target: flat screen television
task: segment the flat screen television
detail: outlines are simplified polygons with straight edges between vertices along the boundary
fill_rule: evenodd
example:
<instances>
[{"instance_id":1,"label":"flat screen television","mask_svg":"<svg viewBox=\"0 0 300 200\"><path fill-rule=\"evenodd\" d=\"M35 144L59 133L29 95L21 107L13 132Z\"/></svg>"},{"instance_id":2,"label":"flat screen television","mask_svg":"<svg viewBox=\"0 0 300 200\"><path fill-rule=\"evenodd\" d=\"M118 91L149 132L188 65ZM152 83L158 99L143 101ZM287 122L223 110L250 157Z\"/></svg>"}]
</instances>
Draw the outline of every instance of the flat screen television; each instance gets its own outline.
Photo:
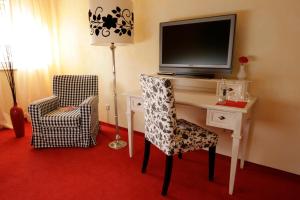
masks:
<instances>
[{"instance_id":1,"label":"flat screen television","mask_svg":"<svg viewBox=\"0 0 300 200\"><path fill-rule=\"evenodd\" d=\"M178 75L190 75L194 76L201 75L230 74L232 70L232 59L235 28L236 17L235 13L230 15L220 16L203 18L188 20L168 22L160 23L159 67L160 73L172 73Z\"/></svg>"}]
</instances>

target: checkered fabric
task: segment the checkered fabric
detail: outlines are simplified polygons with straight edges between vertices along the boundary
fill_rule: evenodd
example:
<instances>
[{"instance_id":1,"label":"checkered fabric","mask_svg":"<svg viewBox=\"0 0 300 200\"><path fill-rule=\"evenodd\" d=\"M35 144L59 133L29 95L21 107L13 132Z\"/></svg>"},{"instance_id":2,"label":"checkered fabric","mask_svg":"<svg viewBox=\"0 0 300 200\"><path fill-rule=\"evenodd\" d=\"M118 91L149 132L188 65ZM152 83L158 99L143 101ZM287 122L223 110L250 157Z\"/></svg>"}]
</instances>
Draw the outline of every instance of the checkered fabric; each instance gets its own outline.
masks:
<instances>
[{"instance_id":1,"label":"checkered fabric","mask_svg":"<svg viewBox=\"0 0 300 200\"><path fill-rule=\"evenodd\" d=\"M199 149L216 146L218 139L218 135L203 128L197 125L182 119L177 120L176 113L174 93L171 81L165 78L155 77L144 75L140 75L140 82L143 95L145 115L145 138L166 154L170 156L178 153L182 153Z\"/></svg>"},{"instance_id":2,"label":"checkered fabric","mask_svg":"<svg viewBox=\"0 0 300 200\"><path fill-rule=\"evenodd\" d=\"M52 96L50 97L38 100L33 103L29 106L28 111L29 111L32 123L32 129L33 134L41 132L40 122L39 121L40 117L54 110L59 106L59 102L58 97L54 96Z\"/></svg>"},{"instance_id":3,"label":"checkered fabric","mask_svg":"<svg viewBox=\"0 0 300 200\"><path fill-rule=\"evenodd\" d=\"M98 102L98 77L93 75L63 75L59 76L54 76L53 81L53 90L54 96L33 102L28 108L31 118L33 130L32 135L32 144L34 148L61 147L87 147L96 145L96 137L99 131ZM66 110L60 108L67 106L74 106L74 109Z\"/></svg>"},{"instance_id":4,"label":"checkered fabric","mask_svg":"<svg viewBox=\"0 0 300 200\"><path fill-rule=\"evenodd\" d=\"M91 96L98 96L98 80L95 76L87 75L58 75L53 77L53 94L59 98L60 107L71 106L77 106L87 98Z\"/></svg>"},{"instance_id":5,"label":"checkered fabric","mask_svg":"<svg viewBox=\"0 0 300 200\"><path fill-rule=\"evenodd\" d=\"M73 110L67 111L63 111L63 110L58 108L58 109L52 111L48 113L41 117L40 118L40 122L42 127L78 127L80 124L80 111L78 108Z\"/></svg>"}]
</instances>

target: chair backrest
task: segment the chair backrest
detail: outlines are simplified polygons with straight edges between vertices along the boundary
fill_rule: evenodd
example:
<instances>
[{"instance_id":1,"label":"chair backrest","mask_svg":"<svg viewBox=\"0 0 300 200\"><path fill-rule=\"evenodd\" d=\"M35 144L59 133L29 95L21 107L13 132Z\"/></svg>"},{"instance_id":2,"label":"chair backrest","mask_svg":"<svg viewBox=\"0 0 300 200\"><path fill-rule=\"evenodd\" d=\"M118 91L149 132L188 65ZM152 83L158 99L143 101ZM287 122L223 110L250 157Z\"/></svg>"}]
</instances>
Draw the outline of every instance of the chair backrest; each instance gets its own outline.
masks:
<instances>
[{"instance_id":1,"label":"chair backrest","mask_svg":"<svg viewBox=\"0 0 300 200\"><path fill-rule=\"evenodd\" d=\"M77 106L84 101L87 97L92 96L98 96L98 76L94 75L55 75L53 78L53 94L59 98L60 105L61 107L68 106Z\"/></svg>"},{"instance_id":2,"label":"chair backrest","mask_svg":"<svg viewBox=\"0 0 300 200\"><path fill-rule=\"evenodd\" d=\"M174 93L171 81L169 79L163 78L144 75L140 75L140 82L142 90L142 94L144 102L145 128L145 138L161 150L168 155L172 155L175 143L175 137L174 133L176 128L176 113L175 104Z\"/></svg>"}]
</instances>

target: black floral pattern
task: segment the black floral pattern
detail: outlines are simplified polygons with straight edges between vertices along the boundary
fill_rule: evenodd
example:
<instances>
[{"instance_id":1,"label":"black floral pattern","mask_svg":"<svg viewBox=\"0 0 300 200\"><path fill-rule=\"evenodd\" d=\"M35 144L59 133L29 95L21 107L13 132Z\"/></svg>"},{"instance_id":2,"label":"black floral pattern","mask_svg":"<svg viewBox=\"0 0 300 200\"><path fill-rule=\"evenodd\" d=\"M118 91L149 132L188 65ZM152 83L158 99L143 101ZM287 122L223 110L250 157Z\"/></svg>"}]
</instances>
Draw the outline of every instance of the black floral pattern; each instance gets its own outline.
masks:
<instances>
[{"instance_id":1,"label":"black floral pattern","mask_svg":"<svg viewBox=\"0 0 300 200\"><path fill-rule=\"evenodd\" d=\"M134 14L128 9L121 9L118 5L116 8L112 10L112 14L107 14L107 16L103 16L100 14L104 11L102 7L97 7L94 13L90 10L89 10L88 14L90 26L90 34L93 35L106 37L110 36L111 32L120 36L124 35L125 34L128 36L132 36L133 27L134 21Z\"/></svg>"},{"instance_id":2,"label":"black floral pattern","mask_svg":"<svg viewBox=\"0 0 300 200\"><path fill-rule=\"evenodd\" d=\"M182 119L176 120L176 114L175 101L173 89L171 82L169 79L155 77L144 75L140 75L140 82L143 94L145 115L145 138L161 150L168 155L173 155L180 152L182 153L203 148L217 146L218 135L203 128L197 125Z\"/></svg>"},{"instance_id":3,"label":"black floral pattern","mask_svg":"<svg viewBox=\"0 0 300 200\"><path fill-rule=\"evenodd\" d=\"M117 18L113 18L113 16L108 14L107 17L102 17L102 19L104 23L103 22L103 27L106 27L107 29L116 28L117 26Z\"/></svg>"}]
</instances>

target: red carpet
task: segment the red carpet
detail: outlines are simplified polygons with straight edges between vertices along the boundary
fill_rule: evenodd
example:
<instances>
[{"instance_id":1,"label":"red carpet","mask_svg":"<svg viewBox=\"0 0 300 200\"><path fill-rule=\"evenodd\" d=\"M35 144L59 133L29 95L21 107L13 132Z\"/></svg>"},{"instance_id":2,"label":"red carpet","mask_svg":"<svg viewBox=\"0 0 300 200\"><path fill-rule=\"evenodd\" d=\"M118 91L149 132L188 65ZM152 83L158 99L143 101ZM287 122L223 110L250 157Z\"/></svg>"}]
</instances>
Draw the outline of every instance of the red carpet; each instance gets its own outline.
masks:
<instances>
[{"instance_id":1,"label":"red carpet","mask_svg":"<svg viewBox=\"0 0 300 200\"><path fill-rule=\"evenodd\" d=\"M183 160L175 159L172 177L168 195L166 199L160 196L164 170L164 155L153 147L150 157L147 174L143 176L140 171L143 153L143 136L135 133L135 155L131 160L128 155L128 148L117 151L109 149L106 144L113 139L113 128L106 126L102 126L102 134L97 137L98 144L95 148L83 149L48 149L36 150L31 148L30 143L31 130L30 124L26 124L26 134L24 138L16 139L11 130L0 130L0 200L34 200L39 199L43 200L70 199L104 200L111 199L136 199L140 200L165 199L188 200L199 199L207 200L214 199L241 199L245 200L264 199L299 199L300 189L300 177L295 175L249 163L246 163L244 170L238 170L236 180L235 191L233 196L228 195L229 165L231 161L228 157L217 155L216 160L215 182L208 182L207 177L207 152L201 151L184 154ZM123 138L127 140L126 132L122 131Z\"/></svg>"}]
</instances>

